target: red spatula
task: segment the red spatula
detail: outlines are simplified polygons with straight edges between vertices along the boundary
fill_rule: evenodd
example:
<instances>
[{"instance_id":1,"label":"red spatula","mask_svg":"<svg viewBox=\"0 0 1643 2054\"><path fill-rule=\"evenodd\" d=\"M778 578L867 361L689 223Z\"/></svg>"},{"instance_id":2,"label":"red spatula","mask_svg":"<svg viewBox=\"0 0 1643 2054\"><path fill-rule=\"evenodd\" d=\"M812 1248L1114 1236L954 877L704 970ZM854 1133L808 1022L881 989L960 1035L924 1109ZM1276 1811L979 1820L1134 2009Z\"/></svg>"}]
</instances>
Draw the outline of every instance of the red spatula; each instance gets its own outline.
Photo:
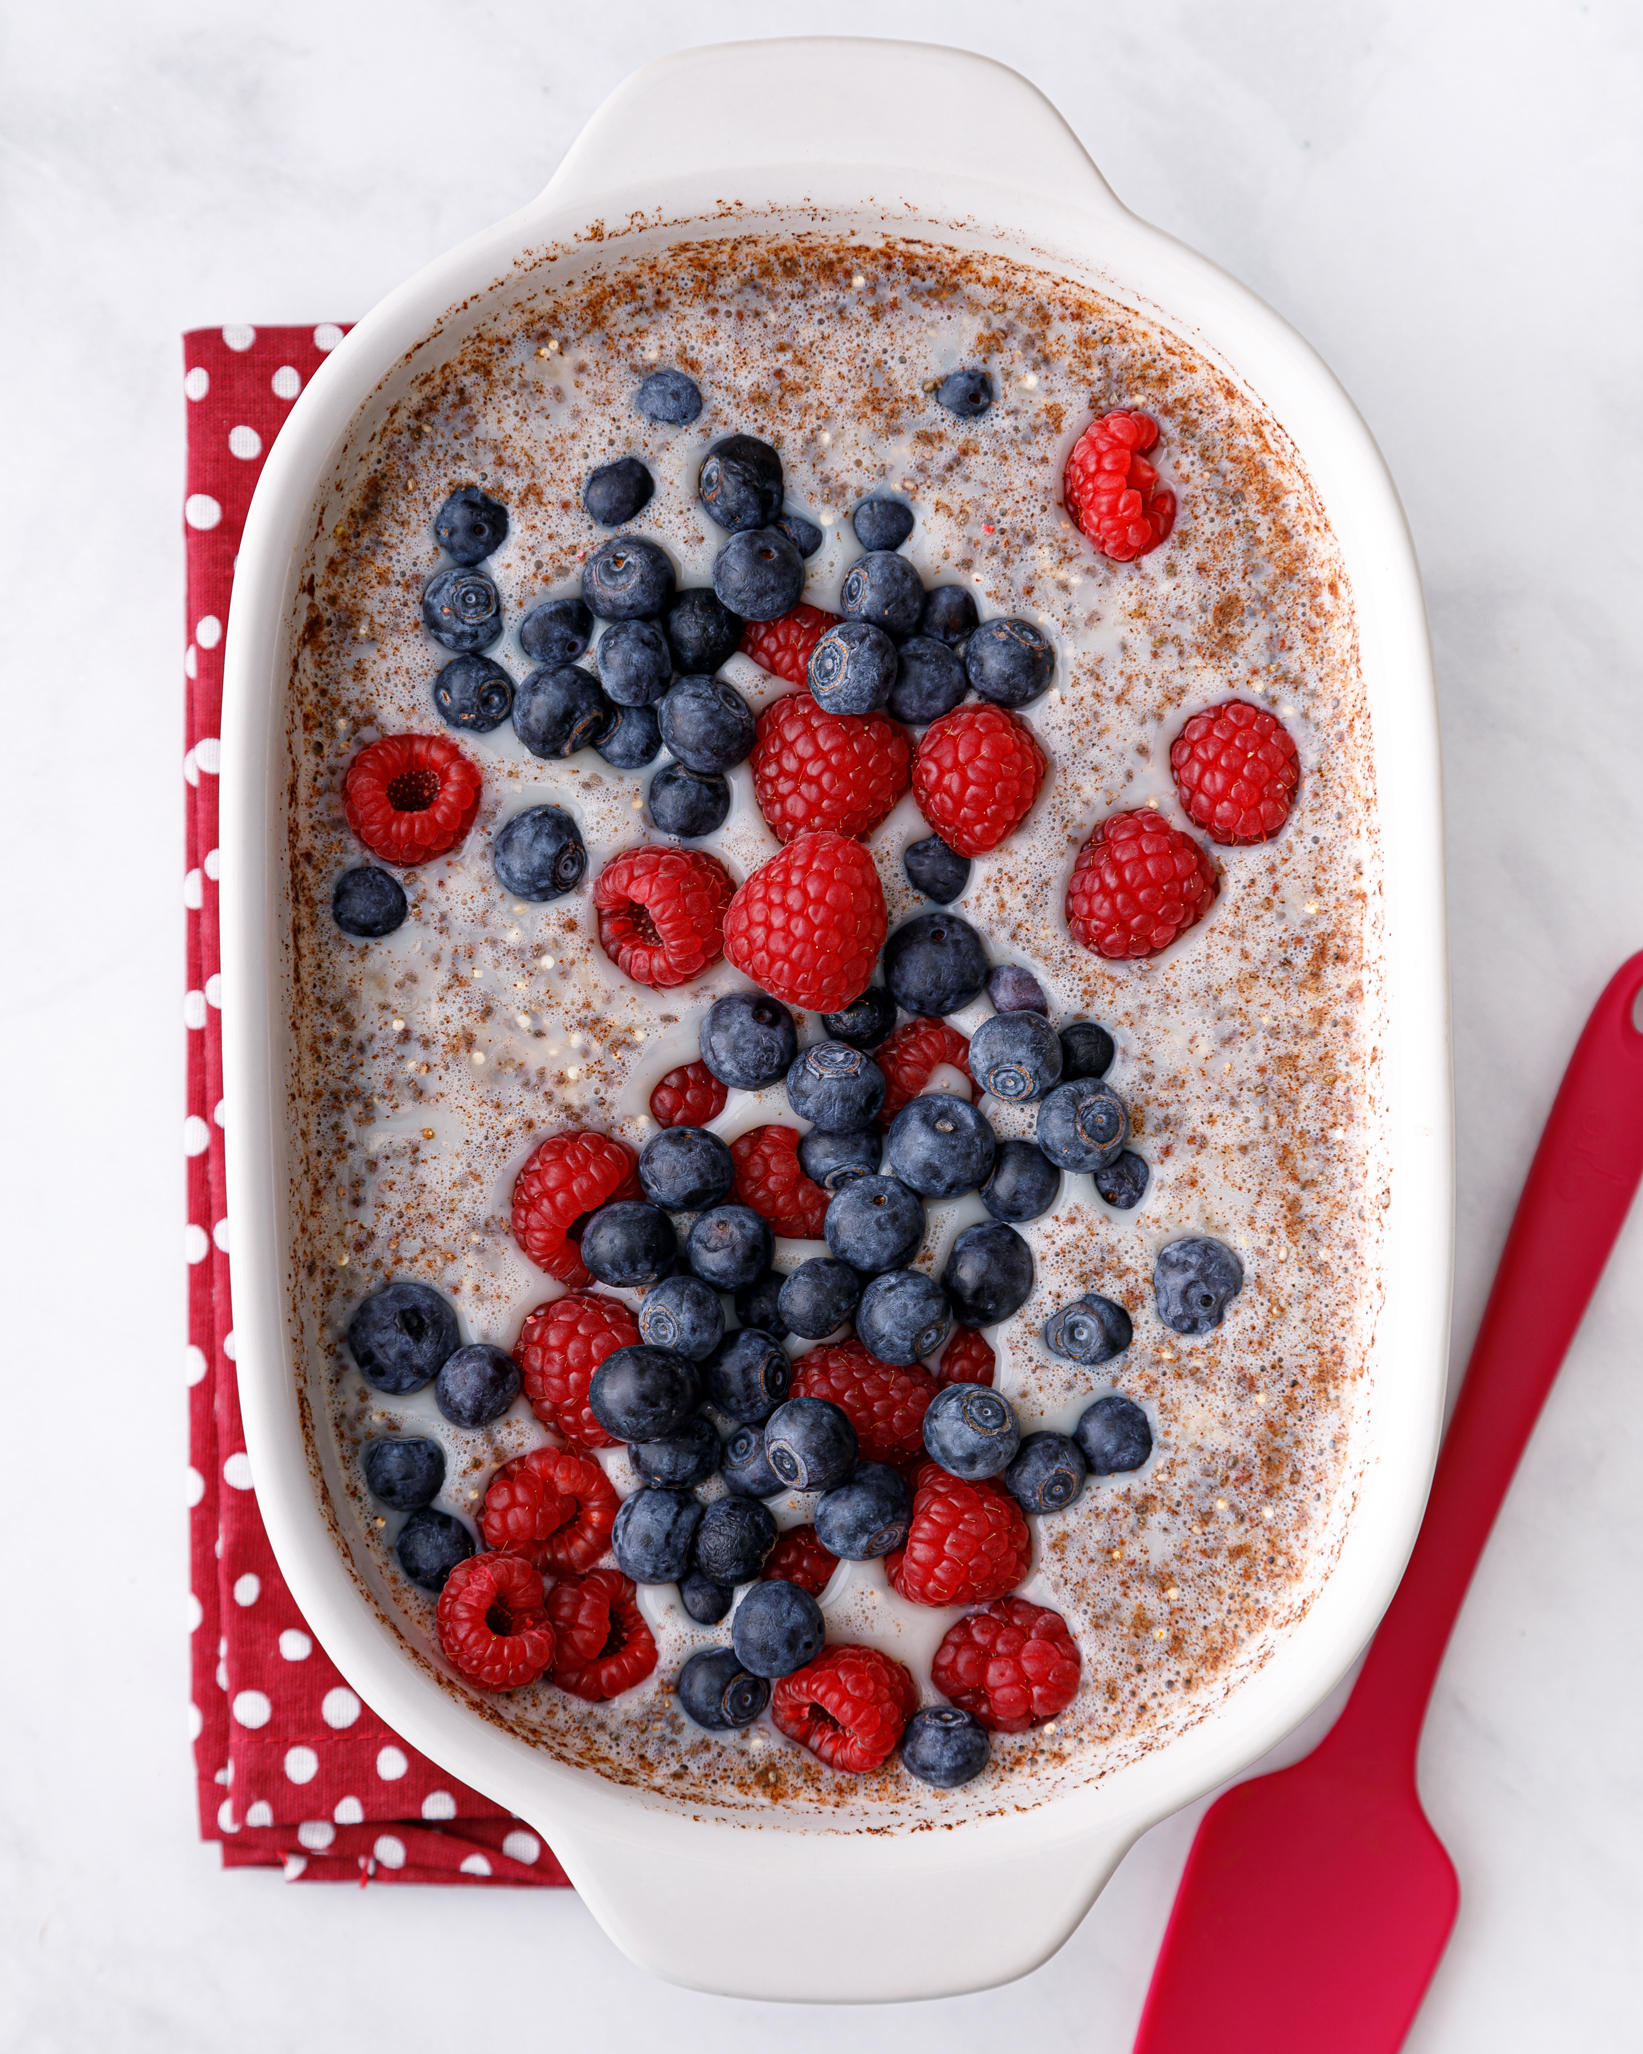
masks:
<instances>
[{"instance_id":1,"label":"red spatula","mask_svg":"<svg viewBox=\"0 0 1643 2054\"><path fill-rule=\"evenodd\" d=\"M1143 2012L1135 2054L1393 2054L1402 2046L1448 1939L1459 1901L1455 1869L1420 1808L1415 1775L1417 1745L1430 1693L1464 1594L1526 1443L1643 1177L1643 1040L1631 1018L1643 981L1642 954L1621 968L1595 1007L1568 1066L1514 1216L1411 1559L1341 1716L1321 1745L1297 1766L1241 1784L1220 1798L1203 1819L1190 1853Z\"/></svg>"}]
</instances>

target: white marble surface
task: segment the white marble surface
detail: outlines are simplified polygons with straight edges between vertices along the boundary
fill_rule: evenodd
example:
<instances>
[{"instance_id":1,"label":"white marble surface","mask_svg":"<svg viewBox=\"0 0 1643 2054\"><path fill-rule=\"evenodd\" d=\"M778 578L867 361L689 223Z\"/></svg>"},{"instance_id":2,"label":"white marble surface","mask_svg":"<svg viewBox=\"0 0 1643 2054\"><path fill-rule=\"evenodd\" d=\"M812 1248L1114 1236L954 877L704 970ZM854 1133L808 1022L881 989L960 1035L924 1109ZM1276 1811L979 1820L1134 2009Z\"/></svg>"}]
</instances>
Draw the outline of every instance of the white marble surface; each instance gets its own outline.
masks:
<instances>
[{"instance_id":1,"label":"white marble surface","mask_svg":"<svg viewBox=\"0 0 1643 2054\"><path fill-rule=\"evenodd\" d=\"M460 2045L481 2019L494 2044L752 2048L961 2049L1013 2043L1126 2049L1194 1817L1173 1818L1142 1841L1062 1955L1015 1989L908 2011L791 2014L674 1993L628 1969L570 1895L288 1888L270 1874L223 1875L195 1838L184 1735L180 789L182 327L352 315L429 255L528 196L606 90L650 53L783 26L782 11L713 0L610 8L361 0L58 0L7 12L0 377L9 431L5 819L23 862L4 904L8 1390L0 1724L0 2050L266 2050ZM1458 1360L1565 1053L1606 974L1642 941L1639 701L1639 99L1643 19L1622 0L1549 8L1517 0L1158 0L835 4L815 25L958 41L1015 61L1054 93L1125 200L1248 280L1319 346L1362 406L1404 492L1428 584L1446 741L1459 1123ZM1460 1927L1410 2044L1420 2054L1636 2047L1643 1878L1640 1747L1643 1452L1634 1307L1643 1296L1643 1223L1633 1221L1550 1405L1462 1620L1428 1725L1422 1788L1464 1880Z\"/></svg>"}]
</instances>

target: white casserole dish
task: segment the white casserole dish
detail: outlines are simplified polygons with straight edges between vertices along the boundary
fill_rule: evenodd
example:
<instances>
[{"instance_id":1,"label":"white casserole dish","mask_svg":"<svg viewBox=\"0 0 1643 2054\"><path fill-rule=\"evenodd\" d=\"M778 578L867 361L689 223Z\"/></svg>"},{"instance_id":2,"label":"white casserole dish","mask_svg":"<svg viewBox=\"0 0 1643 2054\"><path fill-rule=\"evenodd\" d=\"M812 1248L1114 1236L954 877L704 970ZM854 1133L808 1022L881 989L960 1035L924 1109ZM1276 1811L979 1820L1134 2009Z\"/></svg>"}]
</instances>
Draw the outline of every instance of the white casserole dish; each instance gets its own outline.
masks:
<instances>
[{"instance_id":1,"label":"white casserole dish","mask_svg":"<svg viewBox=\"0 0 1643 2054\"><path fill-rule=\"evenodd\" d=\"M1418 1524L1440 1428L1447 1340L1451 1191L1447 997L1436 715L1419 578L1396 494L1364 423L1301 338L1241 286L1120 206L1056 111L1017 74L968 53L898 43L798 40L696 49L632 76L594 116L539 200L428 267L354 328L298 401L262 475L239 556L226 655L221 898L237 1363L251 1469L270 1539L297 1602L351 1685L417 1748L541 1830L611 1938L647 1969L690 1986L755 1998L868 2001L953 1994L1017 1977L1060 1946L1139 1832L1253 1761L1325 1695L1366 1641L1397 1580ZM294 1232L286 1213L285 688L294 579L362 422L406 373L434 361L543 256L570 274L589 246L643 248L787 220L851 233L920 228L1093 284L1185 336L1267 406L1292 439L1330 521L1352 579L1383 821L1388 1032L1383 1054L1390 1188L1373 1391L1347 1535L1320 1594L1271 1659L1196 1728L1078 1793L948 1834L855 1835L741 1819L705 1822L559 1762L473 1713L413 1658L351 1571L311 1474L287 1282ZM701 123L697 111L707 104L782 109L779 122Z\"/></svg>"}]
</instances>

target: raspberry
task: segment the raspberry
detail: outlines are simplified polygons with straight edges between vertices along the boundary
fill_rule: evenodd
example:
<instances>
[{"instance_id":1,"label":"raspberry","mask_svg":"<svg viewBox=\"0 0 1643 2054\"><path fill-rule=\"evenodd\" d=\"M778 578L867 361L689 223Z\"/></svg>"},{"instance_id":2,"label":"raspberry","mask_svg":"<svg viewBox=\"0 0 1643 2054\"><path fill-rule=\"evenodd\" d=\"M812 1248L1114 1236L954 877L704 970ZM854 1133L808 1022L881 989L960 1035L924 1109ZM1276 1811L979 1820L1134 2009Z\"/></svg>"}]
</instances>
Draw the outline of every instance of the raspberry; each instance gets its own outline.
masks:
<instances>
[{"instance_id":1,"label":"raspberry","mask_svg":"<svg viewBox=\"0 0 1643 2054\"><path fill-rule=\"evenodd\" d=\"M781 1125L763 1125L742 1135L730 1146L734 1169L734 1199L766 1218L775 1234L791 1238L820 1238L829 1198L827 1193L807 1176L799 1164L797 1152L800 1137L798 1130Z\"/></svg>"},{"instance_id":2,"label":"raspberry","mask_svg":"<svg viewBox=\"0 0 1643 2054\"><path fill-rule=\"evenodd\" d=\"M482 1554L459 1563L450 1573L437 1604L436 1627L441 1651L460 1673L489 1690L511 1690L535 1681L555 1660L556 1636L544 1606L543 1577L527 1562L514 1554Z\"/></svg>"},{"instance_id":3,"label":"raspberry","mask_svg":"<svg viewBox=\"0 0 1643 2054\"><path fill-rule=\"evenodd\" d=\"M895 1028L873 1055L888 1082L885 1100L876 1121L884 1132L904 1106L924 1091L934 1070L942 1064L956 1068L969 1080L968 1039L941 1019L920 1015Z\"/></svg>"},{"instance_id":4,"label":"raspberry","mask_svg":"<svg viewBox=\"0 0 1643 2054\"><path fill-rule=\"evenodd\" d=\"M389 735L367 746L352 760L343 783L344 810L350 828L371 853L398 867L411 866L446 853L462 840L475 820L483 790L479 770L450 739L432 734Z\"/></svg>"},{"instance_id":5,"label":"raspberry","mask_svg":"<svg viewBox=\"0 0 1643 2054\"><path fill-rule=\"evenodd\" d=\"M870 854L858 843L828 829L802 833L754 872L736 893L724 918L724 953L731 964L781 1003L825 1012L842 1010L865 990L888 927L883 892Z\"/></svg>"},{"instance_id":6,"label":"raspberry","mask_svg":"<svg viewBox=\"0 0 1643 2054\"><path fill-rule=\"evenodd\" d=\"M486 1493L480 1527L490 1547L519 1554L539 1569L550 1568L563 1575L589 1570L606 1551L620 1501L602 1467L589 1456L545 1447L508 1461L496 1472Z\"/></svg>"},{"instance_id":7,"label":"raspberry","mask_svg":"<svg viewBox=\"0 0 1643 2054\"><path fill-rule=\"evenodd\" d=\"M842 617L801 602L786 614L767 622L748 622L744 628L739 650L767 671L796 686L806 685L810 653L819 637Z\"/></svg>"},{"instance_id":8,"label":"raspberry","mask_svg":"<svg viewBox=\"0 0 1643 2054\"><path fill-rule=\"evenodd\" d=\"M723 1110L727 1100L727 1088L701 1061L670 1070L652 1091L649 1102L650 1114L662 1128L677 1125L705 1126Z\"/></svg>"},{"instance_id":9,"label":"raspberry","mask_svg":"<svg viewBox=\"0 0 1643 2054\"><path fill-rule=\"evenodd\" d=\"M915 801L930 827L961 856L974 857L997 847L1020 823L1037 799L1046 771L1046 756L1026 725L1001 706L981 703L962 706L933 723L921 737L911 777Z\"/></svg>"},{"instance_id":10,"label":"raspberry","mask_svg":"<svg viewBox=\"0 0 1643 2054\"><path fill-rule=\"evenodd\" d=\"M940 1383L965 1383L991 1386L994 1382L996 1356L993 1347L978 1330L960 1325L955 1327L935 1373Z\"/></svg>"},{"instance_id":11,"label":"raspberry","mask_svg":"<svg viewBox=\"0 0 1643 2054\"><path fill-rule=\"evenodd\" d=\"M814 1597L818 1596L830 1579L838 1559L820 1543L813 1526L801 1525L781 1532L760 1573L761 1579L791 1582Z\"/></svg>"},{"instance_id":12,"label":"raspberry","mask_svg":"<svg viewBox=\"0 0 1643 2054\"><path fill-rule=\"evenodd\" d=\"M532 1153L515 1178L512 1196L511 1228L515 1240L529 1259L567 1285L577 1287L590 1281L578 1247L587 1216L613 1198L640 1197L636 1157L621 1141L594 1133L573 1130L546 1138Z\"/></svg>"},{"instance_id":13,"label":"raspberry","mask_svg":"<svg viewBox=\"0 0 1643 2054\"><path fill-rule=\"evenodd\" d=\"M883 1558L891 1587L910 1602L931 1605L983 1603L1008 1595L1029 1572L1032 1540L1017 1500L995 1479L964 1481L927 1462L915 1476L914 1504L907 1545Z\"/></svg>"},{"instance_id":14,"label":"raspberry","mask_svg":"<svg viewBox=\"0 0 1643 2054\"><path fill-rule=\"evenodd\" d=\"M656 1643L637 1606L634 1583L617 1570L594 1570L578 1584L578 1630L587 1644L598 1618L597 1608L603 1606L605 1631L596 1654L554 1667L552 1680L560 1689L592 1703L612 1698L641 1682L654 1671L657 1659ZM560 1599L561 1607L570 1607L571 1598Z\"/></svg>"},{"instance_id":15,"label":"raspberry","mask_svg":"<svg viewBox=\"0 0 1643 2054\"><path fill-rule=\"evenodd\" d=\"M665 990L689 982L719 961L724 952L724 921L735 887L723 864L705 851L645 846L616 856L602 871L593 889L601 946L617 967L640 984Z\"/></svg>"},{"instance_id":16,"label":"raspberry","mask_svg":"<svg viewBox=\"0 0 1643 2054\"><path fill-rule=\"evenodd\" d=\"M1156 469L1138 453L1153 447L1158 438L1157 424L1146 414L1118 409L1096 419L1075 444L1065 467L1062 499L1084 536L1113 561L1128 561L1156 549L1171 532L1176 512L1175 494L1159 486Z\"/></svg>"},{"instance_id":17,"label":"raspberry","mask_svg":"<svg viewBox=\"0 0 1643 2054\"><path fill-rule=\"evenodd\" d=\"M637 1326L629 1309L616 1299L572 1292L529 1313L513 1353L520 1370L524 1392L538 1418L574 1443L586 1448L617 1445L591 1412L586 1398L593 1373L608 1354L639 1341Z\"/></svg>"},{"instance_id":18,"label":"raspberry","mask_svg":"<svg viewBox=\"0 0 1643 2054\"><path fill-rule=\"evenodd\" d=\"M557 1659L566 1665L580 1667L593 1661L600 1655L610 1635L610 1599L602 1577L563 1577L547 1591L545 1608L556 1632Z\"/></svg>"},{"instance_id":19,"label":"raspberry","mask_svg":"<svg viewBox=\"0 0 1643 2054\"><path fill-rule=\"evenodd\" d=\"M825 712L806 690L777 698L759 717L752 760L756 798L766 820L783 843L809 829L827 829L851 837L866 836L886 818L908 786L911 747L903 729L881 713L857 716Z\"/></svg>"},{"instance_id":20,"label":"raspberry","mask_svg":"<svg viewBox=\"0 0 1643 2054\"><path fill-rule=\"evenodd\" d=\"M1217 895L1220 879L1210 856L1197 842L1147 808L1111 815L1097 827L1079 851L1066 893L1066 913L1071 934L1080 944L1109 959L1140 958L1158 954L1205 915Z\"/></svg>"},{"instance_id":21,"label":"raspberry","mask_svg":"<svg viewBox=\"0 0 1643 2054\"><path fill-rule=\"evenodd\" d=\"M772 1719L782 1733L811 1750L831 1769L859 1775L877 1767L891 1755L918 1703L916 1686L906 1667L875 1648L845 1643L829 1645L811 1663L776 1682L771 1699Z\"/></svg>"},{"instance_id":22,"label":"raspberry","mask_svg":"<svg viewBox=\"0 0 1643 2054\"><path fill-rule=\"evenodd\" d=\"M560 1496L535 1460L535 1451L504 1463L491 1478L482 1507L480 1525L487 1545L495 1551L516 1553L541 1568L540 1545L575 1516L576 1506Z\"/></svg>"},{"instance_id":23,"label":"raspberry","mask_svg":"<svg viewBox=\"0 0 1643 2054\"><path fill-rule=\"evenodd\" d=\"M996 1601L955 1624L943 1638L932 1661L932 1681L939 1691L990 1730L1012 1733L1025 1731L1059 1714L1071 1701L1079 1686L1082 1659L1061 1615L1017 1596Z\"/></svg>"},{"instance_id":24,"label":"raspberry","mask_svg":"<svg viewBox=\"0 0 1643 2054\"><path fill-rule=\"evenodd\" d=\"M791 1395L824 1399L840 1406L855 1427L862 1459L899 1464L921 1455L923 1415L939 1386L922 1368L891 1366L872 1356L860 1339L853 1335L841 1343L813 1348L795 1361Z\"/></svg>"},{"instance_id":25,"label":"raspberry","mask_svg":"<svg viewBox=\"0 0 1643 2054\"><path fill-rule=\"evenodd\" d=\"M1236 699L1215 705L1190 719L1171 746L1170 763L1183 810L1219 844L1255 844L1277 834L1287 819L1299 779L1296 745L1280 721L1267 709Z\"/></svg>"}]
</instances>

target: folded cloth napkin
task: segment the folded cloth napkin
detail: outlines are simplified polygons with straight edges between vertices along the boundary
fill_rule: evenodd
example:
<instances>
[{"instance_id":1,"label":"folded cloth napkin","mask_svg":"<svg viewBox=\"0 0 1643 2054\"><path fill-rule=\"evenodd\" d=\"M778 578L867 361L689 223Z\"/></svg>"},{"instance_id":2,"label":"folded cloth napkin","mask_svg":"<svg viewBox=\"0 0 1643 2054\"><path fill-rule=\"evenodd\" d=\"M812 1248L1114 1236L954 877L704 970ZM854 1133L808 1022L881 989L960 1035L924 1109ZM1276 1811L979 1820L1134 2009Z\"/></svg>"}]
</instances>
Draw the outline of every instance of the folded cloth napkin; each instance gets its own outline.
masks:
<instances>
[{"instance_id":1,"label":"folded cloth napkin","mask_svg":"<svg viewBox=\"0 0 1643 2054\"><path fill-rule=\"evenodd\" d=\"M294 400L345 331L339 324L255 329L240 325L190 332L184 339L188 411L186 524L188 629L186 661L187 943L188 1223L192 1671L192 1721L202 1837L221 1842L225 1866L282 1866L290 1879L560 1885L569 1880L533 1832L415 1752L358 1700L316 1643L283 1582L260 1518L237 1402L223 1162L217 841L222 642L237 548L259 469Z\"/></svg>"}]
</instances>

